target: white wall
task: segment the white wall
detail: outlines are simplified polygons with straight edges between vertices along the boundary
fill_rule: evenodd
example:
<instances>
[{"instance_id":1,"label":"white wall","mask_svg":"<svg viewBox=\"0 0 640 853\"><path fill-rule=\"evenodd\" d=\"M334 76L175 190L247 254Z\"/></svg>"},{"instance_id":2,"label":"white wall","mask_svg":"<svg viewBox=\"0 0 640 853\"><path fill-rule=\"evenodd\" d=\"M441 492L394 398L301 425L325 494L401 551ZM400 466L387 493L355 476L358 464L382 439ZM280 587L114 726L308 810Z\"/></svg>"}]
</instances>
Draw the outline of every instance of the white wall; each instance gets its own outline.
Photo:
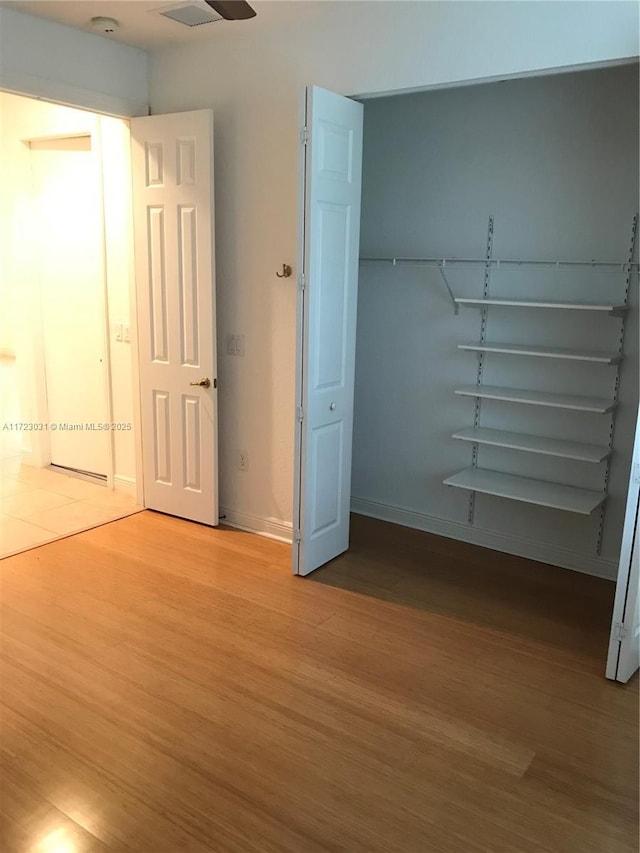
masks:
<instances>
[{"instance_id":1,"label":"white wall","mask_svg":"<svg viewBox=\"0 0 640 853\"><path fill-rule=\"evenodd\" d=\"M484 257L488 214L495 215L494 257L627 260L632 220L638 209L638 66L615 68L366 101L361 249L363 255ZM634 277L628 319L602 559L595 558L599 512L588 518L477 495L475 528L466 527L468 492L444 487L442 479L470 465L472 445L451 439L451 432L473 425L475 400L455 396L452 389L476 382L477 357L456 349L456 344L480 339L480 311L464 308L456 317L437 270L362 264L360 273L352 493L359 509L424 528L604 575L614 573L619 550L638 397L638 285ZM621 320L586 313L492 308L486 339L617 352ZM612 398L615 367L506 356L486 356L484 384ZM519 271L505 268L492 274L491 294L592 300L624 298L625 273ZM484 401L481 425L605 445L608 441L610 417ZM602 490L604 466L484 447L479 450L479 467ZM483 267L449 268L447 275L455 294L470 296L482 295Z\"/></svg>"},{"instance_id":2,"label":"white wall","mask_svg":"<svg viewBox=\"0 0 640 853\"><path fill-rule=\"evenodd\" d=\"M635 3L527 2L499 3L308 2L276 4L271 24L264 19L254 28L251 22L230 26L227 35L219 29L212 41L155 51L151 59L151 102L154 113L206 107L214 108L216 158L217 266L220 390L220 500L229 517L272 532L285 531L292 518L293 400L295 348L295 279L282 280L275 277L283 262L293 263L296 249L298 114L301 87L314 83L348 95L406 89L539 71L550 68L615 61L638 54L638 9ZM226 338L233 331L246 334L246 357L226 356ZM248 450L250 471L237 471L235 449Z\"/></svg>"},{"instance_id":3,"label":"white wall","mask_svg":"<svg viewBox=\"0 0 640 853\"><path fill-rule=\"evenodd\" d=\"M148 85L147 54L143 50L5 7L0 7L0 89L123 116L144 115L148 110Z\"/></svg>"},{"instance_id":4,"label":"white wall","mask_svg":"<svg viewBox=\"0 0 640 853\"><path fill-rule=\"evenodd\" d=\"M131 225L127 129L121 119L99 118L91 113L0 92L0 110L3 120L0 129L0 251L3 300L13 324L13 344L22 381L22 420L39 423L46 408L46 389L42 343L42 318L39 276L37 238L32 229L31 201L32 183L30 150L24 140L90 133L96 146L104 138L103 167L108 186L105 196L105 230L108 241L106 254L107 294L110 334L111 368L110 387L115 421L132 422L134 405L131 345L114 341L114 323L129 323L132 285L131 268ZM135 485L135 439L133 431L113 432L115 476L119 487ZM36 465L47 463L46 450L36 432L29 437L25 433L23 449Z\"/></svg>"}]
</instances>

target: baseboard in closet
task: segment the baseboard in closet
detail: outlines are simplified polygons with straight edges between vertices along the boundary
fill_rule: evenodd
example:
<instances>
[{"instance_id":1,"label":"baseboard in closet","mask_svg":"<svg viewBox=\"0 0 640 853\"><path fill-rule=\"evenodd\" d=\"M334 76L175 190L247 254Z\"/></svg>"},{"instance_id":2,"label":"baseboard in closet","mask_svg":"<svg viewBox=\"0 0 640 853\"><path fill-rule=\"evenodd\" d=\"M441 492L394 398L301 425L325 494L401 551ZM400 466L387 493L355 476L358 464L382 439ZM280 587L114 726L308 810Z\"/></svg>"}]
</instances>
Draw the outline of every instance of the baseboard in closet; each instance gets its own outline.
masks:
<instances>
[{"instance_id":1,"label":"baseboard in closet","mask_svg":"<svg viewBox=\"0 0 640 853\"><path fill-rule=\"evenodd\" d=\"M359 498L352 497L351 502L352 512L434 534L485 547L498 551L542 562L610 580L616 579L618 563L595 556L577 553L571 550L501 533L497 531L482 530L462 523L447 520Z\"/></svg>"}]
</instances>

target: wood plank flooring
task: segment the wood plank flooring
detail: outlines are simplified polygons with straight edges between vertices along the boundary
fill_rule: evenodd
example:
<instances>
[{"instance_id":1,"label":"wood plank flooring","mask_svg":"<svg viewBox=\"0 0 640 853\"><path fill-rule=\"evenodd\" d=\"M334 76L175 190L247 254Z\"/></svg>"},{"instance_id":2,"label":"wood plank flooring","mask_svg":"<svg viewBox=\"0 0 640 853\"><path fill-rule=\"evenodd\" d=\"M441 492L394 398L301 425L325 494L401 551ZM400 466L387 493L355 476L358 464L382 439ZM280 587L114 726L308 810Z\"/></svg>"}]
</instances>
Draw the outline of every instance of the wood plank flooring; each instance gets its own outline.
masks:
<instances>
[{"instance_id":1,"label":"wood plank flooring","mask_svg":"<svg viewBox=\"0 0 640 853\"><path fill-rule=\"evenodd\" d=\"M290 576L288 546L234 530L214 530L149 511L0 562L1 626L0 850L5 853L433 853L633 853L638 850L638 680L623 688L603 678L613 587L607 582L355 516L350 551L307 580Z\"/></svg>"}]
</instances>

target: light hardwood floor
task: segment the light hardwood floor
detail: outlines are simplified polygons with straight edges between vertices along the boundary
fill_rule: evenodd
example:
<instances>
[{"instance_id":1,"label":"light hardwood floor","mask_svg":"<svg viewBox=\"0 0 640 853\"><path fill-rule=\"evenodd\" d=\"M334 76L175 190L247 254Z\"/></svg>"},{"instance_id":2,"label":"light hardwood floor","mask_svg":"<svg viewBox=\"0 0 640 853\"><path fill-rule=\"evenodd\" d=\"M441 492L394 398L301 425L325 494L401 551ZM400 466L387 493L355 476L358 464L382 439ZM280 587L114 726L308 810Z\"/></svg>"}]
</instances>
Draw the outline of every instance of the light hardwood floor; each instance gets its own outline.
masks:
<instances>
[{"instance_id":1,"label":"light hardwood floor","mask_svg":"<svg viewBox=\"0 0 640 853\"><path fill-rule=\"evenodd\" d=\"M238 531L207 528L148 511L1 561L1 853L206 853L638 853L638 681L624 687L606 682L603 673L613 588L607 582L354 516L351 551L305 581L289 574L289 547Z\"/></svg>"}]
</instances>

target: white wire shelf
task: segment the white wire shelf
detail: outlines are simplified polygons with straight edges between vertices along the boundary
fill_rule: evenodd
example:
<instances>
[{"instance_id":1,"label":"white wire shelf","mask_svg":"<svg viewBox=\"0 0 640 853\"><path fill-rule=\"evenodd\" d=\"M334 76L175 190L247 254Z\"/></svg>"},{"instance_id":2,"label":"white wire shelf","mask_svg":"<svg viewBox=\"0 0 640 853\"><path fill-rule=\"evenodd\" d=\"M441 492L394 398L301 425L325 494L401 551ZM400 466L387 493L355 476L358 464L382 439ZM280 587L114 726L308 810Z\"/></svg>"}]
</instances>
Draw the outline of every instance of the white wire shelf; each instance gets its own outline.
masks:
<instances>
[{"instance_id":1,"label":"white wire shelf","mask_svg":"<svg viewBox=\"0 0 640 853\"><path fill-rule=\"evenodd\" d=\"M361 263L389 263L395 266L405 266L421 268L436 267L447 292L455 313L458 314L460 304L472 304L471 300L462 301L454 295L446 270L458 266L462 268L481 264L486 272L491 269L499 271L502 266L508 269L514 267L526 268L543 272L551 270L558 273L571 270L610 272L626 273L630 276L639 272L639 264L634 262L597 261L529 259L500 259L488 257L480 258L430 257L396 257L362 256L359 259ZM537 307L584 307L587 303L575 303L571 305L553 305L545 303ZM515 305L516 301L498 303L480 299L480 303L493 304L510 304ZM624 305L614 307L625 309ZM617 310L609 313L621 313Z\"/></svg>"},{"instance_id":2,"label":"white wire shelf","mask_svg":"<svg viewBox=\"0 0 640 853\"><path fill-rule=\"evenodd\" d=\"M500 473L486 469L468 468L444 480L445 485L513 500L567 511L588 516L606 500L606 493Z\"/></svg>"},{"instance_id":3,"label":"white wire shelf","mask_svg":"<svg viewBox=\"0 0 640 853\"><path fill-rule=\"evenodd\" d=\"M612 452L609 448L600 446L507 431L480 427L476 428L471 427L459 431L453 434L454 439L480 444L545 455L593 463L599 463L610 456Z\"/></svg>"},{"instance_id":4,"label":"white wire shelf","mask_svg":"<svg viewBox=\"0 0 640 853\"><path fill-rule=\"evenodd\" d=\"M491 306L550 309L558 309L602 312L618 316L628 310L628 305L609 302L580 302L534 299L522 299L501 297L481 298L453 297L457 305L480 308Z\"/></svg>"},{"instance_id":5,"label":"white wire shelf","mask_svg":"<svg viewBox=\"0 0 640 853\"><path fill-rule=\"evenodd\" d=\"M432 256L428 257L412 256L360 256L359 261L364 262L375 262L390 263L395 266L402 264L429 266L475 265L490 266L498 269L502 266L530 267L535 269L552 270L579 269L596 271L609 269L613 271L637 273L640 266L637 262L621 261L587 260L524 259L516 258L511 259L479 257L472 258Z\"/></svg>"},{"instance_id":6,"label":"white wire shelf","mask_svg":"<svg viewBox=\"0 0 640 853\"><path fill-rule=\"evenodd\" d=\"M464 343L457 345L459 349L468 351L536 357L592 362L611 365L619 363L623 356L619 353L612 353L578 350L559 347L552 347L503 343Z\"/></svg>"},{"instance_id":7,"label":"white wire shelf","mask_svg":"<svg viewBox=\"0 0 640 853\"><path fill-rule=\"evenodd\" d=\"M617 404L615 401L599 398L578 396L490 386L471 385L455 389L457 395L525 404L604 414L613 411Z\"/></svg>"}]
</instances>

